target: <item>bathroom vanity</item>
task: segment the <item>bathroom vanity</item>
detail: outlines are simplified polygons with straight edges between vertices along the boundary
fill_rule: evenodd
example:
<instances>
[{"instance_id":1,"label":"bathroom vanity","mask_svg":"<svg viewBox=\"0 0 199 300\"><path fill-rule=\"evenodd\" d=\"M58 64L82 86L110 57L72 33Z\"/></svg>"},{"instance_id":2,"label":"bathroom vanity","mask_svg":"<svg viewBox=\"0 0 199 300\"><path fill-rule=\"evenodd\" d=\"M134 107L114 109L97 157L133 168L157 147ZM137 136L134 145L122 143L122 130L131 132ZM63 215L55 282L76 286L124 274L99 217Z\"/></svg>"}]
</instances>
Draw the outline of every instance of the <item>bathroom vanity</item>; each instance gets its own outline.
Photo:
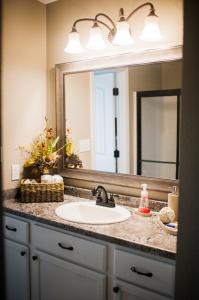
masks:
<instances>
[{"instance_id":1,"label":"bathroom vanity","mask_svg":"<svg viewBox=\"0 0 199 300\"><path fill-rule=\"evenodd\" d=\"M56 216L55 209L61 204L57 203L22 204L12 200L5 200L4 205L4 227L6 254L6 264L8 292L8 299L59 300L65 299L74 300L86 299L91 300L119 299L123 300L134 299L151 300L172 299L174 295L175 263L175 257L176 237L165 234L156 222L158 217L144 218L135 214L133 208L129 208L132 216L124 222L106 225L88 225L69 222ZM64 202L79 201L81 199L67 195Z\"/></svg>"},{"instance_id":2,"label":"bathroom vanity","mask_svg":"<svg viewBox=\"0 0 199 300\"><path fill-rule=\"evenodd\" d=\"M104 185L108 192L135 197L140 196L140 186L144 183L148 184L151 198L165 204L172 186L178 186L179 152L179 112L181 83L182 47L145 51L138 53L128 53L107 57L60 64L55 66L56 76L56 131L60 138L60 142L66 140L66 129L71 128L73 137L67 136L74 144L74 152L82 163L83 168L77 168L69 161L70 155L64 153L58 167L58 173L63 177L65 186L92 190L97 185ZM116 224L96 225L82 224L66 221L55 215L55 210L61 203L20 203L13 199L4 201L5 216L4 220L6 255L6 265L8 300L83 300L170 300L174 298L176 237L165 233L157 223L157 215L147 218L137 215L131 206L131 217L127 220ZM110 79L113 84L110 91L110 85L106 79L103 80L103 93L101 93L100 81L104 76ZM65 195L65 203L72 201L81 201L78 197ZM111 107L104 107L105 103L112 103ZM120 93L114 89L117 82ZM107 91L107 99L102 97ZM104 111L110 112L111 116L107 115ZM139 207L137 201L134 207ZM111 128L111 134L107 134Z\"/></svg>"},{"instance_id":3,"label":"bathroom vanity","mask_svg":"<svg viewBox=\"0 0 199 300\"><path fill-rule=\"evenodd\" d=\"M70 155L64 153L58 167L58 173L63 177L65 186L92 190L97 185L104 185L108 192L136 197L140 195L140 184L147 183L150 191L150 199L164 201L164 205L171 187L178 184L179 150L179 114L181 79L181 66L182 50L180 46L169 49L138 52L56 65L56 131L60 138L60 142L66 140L66 129L71 127L73 135L71 139L74 143L74 148L83 168L78 168L70 162ZM174 298L176 238L163 231L157 223L157 216L145 218L136 214L132 207L130 219L119 223L102 225L80 224L63 220L54 213L60 203L20 203L15 200L5 200L4 205L4 224L7 286L8 300L117 300L170 300ZM65 202L80 201L80 198L65 195ZM112 80L111 91L107 79L103 80L103 93L101 93L101 80L104 76ZM120 93L115 90L115 84L118 80ZM154 116L158 116L158 122L153 124ZM111 107L103 107L105 103L112 103ZM81 77L87 78L86 84ZM139 83L133 80L140 78ZM88 94L83 90L87 87ZM168 131L169 123L172 130ZM159 140L153 140L156 135ZM153 131L146 131L151 127ZM95 91L94 97L91 91ZM107 134L111 128L111 134Z\"/></svg>"}]
</instances>

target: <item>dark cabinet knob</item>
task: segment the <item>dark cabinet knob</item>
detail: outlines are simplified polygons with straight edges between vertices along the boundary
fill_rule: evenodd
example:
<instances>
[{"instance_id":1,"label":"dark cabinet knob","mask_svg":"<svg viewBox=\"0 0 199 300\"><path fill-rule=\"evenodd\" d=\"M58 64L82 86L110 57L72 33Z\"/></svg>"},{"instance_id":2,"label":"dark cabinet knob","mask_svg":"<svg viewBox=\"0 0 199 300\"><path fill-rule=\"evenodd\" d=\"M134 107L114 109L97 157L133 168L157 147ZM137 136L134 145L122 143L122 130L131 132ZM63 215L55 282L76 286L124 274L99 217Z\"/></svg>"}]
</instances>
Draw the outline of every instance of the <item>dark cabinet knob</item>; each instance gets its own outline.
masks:
<instances>
[{"instance_id":1,"label":"dark cabinet knob","mask_svg":"<svg viewBox=\"0 0 199 300\"><path fill-rule=\"evenodd\" d=\"M35 261L38 259L38 256L34 255L33 257L32 255L32 260Z\"/></svg>"},{"instance_id":2,"label":"dark cabinet knob","mask_svg":"<svg viewBox=\"0 0 199 300\"><path fill-rule=\"evenodd\" d=\"M117 287L113 287L113 291L114 293L118 293L120 289L120 288L116 286Z\"/></svg>"},{"instance_id":3,"label":"dark cabinet knob","mask_svg":"<svg viewBox=\"0 0 199 300\"><path fill-rule=\"evenodd\" d=\"M24 251L22 251L20 252L21 256L25 256L26 252Z\"/></svg>"}]
</instances>

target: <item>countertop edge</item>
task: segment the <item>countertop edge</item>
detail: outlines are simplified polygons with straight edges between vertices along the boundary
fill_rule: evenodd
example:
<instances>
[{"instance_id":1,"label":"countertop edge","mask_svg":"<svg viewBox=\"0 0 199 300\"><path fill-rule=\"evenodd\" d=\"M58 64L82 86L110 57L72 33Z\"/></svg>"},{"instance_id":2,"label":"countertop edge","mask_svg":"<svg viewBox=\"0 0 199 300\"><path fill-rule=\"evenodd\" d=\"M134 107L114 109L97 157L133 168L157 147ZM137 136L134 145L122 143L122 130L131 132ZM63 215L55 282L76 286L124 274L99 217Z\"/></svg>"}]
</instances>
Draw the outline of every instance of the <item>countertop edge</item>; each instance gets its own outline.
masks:
<instances>
[{"instance_id":1,"label":"countertop edge","mask_svg":"<svg viewBox=\"0 0 199 300\"><path fill-rule=\"evenodd\" d=\"M154 247L147 245L126 240L119 238L114 237L105 235L99 233L84 229L75 227L74 225L65 224L37 216L33 215L29 213L23 212L13 209L5 207L3 207L3 212L8 213L34 221L37 221L47 225L52 226L75 233L100 240L126 247L130 249L138 250L157 256L163 257L169 259L175 260L176 258L176 253L171 251L159 248Z\"/></svg>"}]
</instances>

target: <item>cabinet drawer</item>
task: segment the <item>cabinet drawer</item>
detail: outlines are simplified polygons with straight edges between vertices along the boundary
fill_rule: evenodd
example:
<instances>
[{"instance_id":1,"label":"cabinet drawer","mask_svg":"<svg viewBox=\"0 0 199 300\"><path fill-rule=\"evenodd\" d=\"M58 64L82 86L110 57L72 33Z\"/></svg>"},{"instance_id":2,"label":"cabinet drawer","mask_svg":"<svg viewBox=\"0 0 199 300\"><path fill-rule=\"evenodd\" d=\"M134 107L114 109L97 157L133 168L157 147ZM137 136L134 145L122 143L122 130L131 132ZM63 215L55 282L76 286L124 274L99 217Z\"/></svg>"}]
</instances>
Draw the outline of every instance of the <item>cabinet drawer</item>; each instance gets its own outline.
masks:
<instances>
[{"instance_id":1,"label":"cabinet drawer","mask_svg":"<svg viewBox=\"0 0 199 300\"><path fill-rule=\"evenodd\" d=\"M142 300L172 300L172 298L169 298L165 296L152 292L143 288L141 288L132 284L129 284L125 282L119 280L115 280L117 281L114 281L113 290L113 300L123 300L127 299ZM117 287L117 291L116 289Z\"/></svg>"},{"instance_id":2,"label":"cabinet drawer","mask_svg":"<svg viewBox=\"0 0 199 300\"><path fill-rule=\"evenodd\" d=\"M77 263L96 269L103 272L106 271L106 246L77 237L72 236L65 233L60 232L39 226L40 225L33 225L32 234L32 242L34 246L38 249L71 261Z\"/></svg>"},{"instance_id":3,"label":"cabinet drawer","mask_svg":"<svg viewBox=\"0 0 199 300\"><path fill-rule=\"evenodd\" d=\"M144 287L161 293L166 295L173 296L174 294L175 270L175 266L173 265L155 260L119 250L115 250L114 257L114 272L115 276L126 281L131 282Z\"/></svg>"},{"instance_id":4,"label":"cabinet drawer","mask_svg":"<svg viewBox=\"0 0 199 300\"><path fill-rule=\"evenodd\" d=\"M28 223L11 217L5 216L4 216L3 220L4 232L4 236L9 239L24 243L28 243L29 237L29 225Z\"/></svg>"}]
</instances>

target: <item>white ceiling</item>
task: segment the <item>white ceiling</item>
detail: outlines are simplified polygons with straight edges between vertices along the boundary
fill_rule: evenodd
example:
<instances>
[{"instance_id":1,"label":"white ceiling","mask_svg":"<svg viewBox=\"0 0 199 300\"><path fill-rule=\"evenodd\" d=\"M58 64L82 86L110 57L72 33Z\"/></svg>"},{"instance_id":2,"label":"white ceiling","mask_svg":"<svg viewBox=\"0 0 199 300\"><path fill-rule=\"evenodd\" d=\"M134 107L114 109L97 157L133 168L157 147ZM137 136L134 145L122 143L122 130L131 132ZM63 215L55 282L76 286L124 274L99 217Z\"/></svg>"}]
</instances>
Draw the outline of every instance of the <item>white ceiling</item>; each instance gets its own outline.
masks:
<instances>
[{"instance_id":1,"label":"white ceiling","mask_svg":"<svg viewBox=\"0 0 199 300\"><path fill-rule=\"evenodd\" d=\"M58 0L37 0L40 2L44 4L46 4L57 1Z\"/></svg>"}]
</instances>

